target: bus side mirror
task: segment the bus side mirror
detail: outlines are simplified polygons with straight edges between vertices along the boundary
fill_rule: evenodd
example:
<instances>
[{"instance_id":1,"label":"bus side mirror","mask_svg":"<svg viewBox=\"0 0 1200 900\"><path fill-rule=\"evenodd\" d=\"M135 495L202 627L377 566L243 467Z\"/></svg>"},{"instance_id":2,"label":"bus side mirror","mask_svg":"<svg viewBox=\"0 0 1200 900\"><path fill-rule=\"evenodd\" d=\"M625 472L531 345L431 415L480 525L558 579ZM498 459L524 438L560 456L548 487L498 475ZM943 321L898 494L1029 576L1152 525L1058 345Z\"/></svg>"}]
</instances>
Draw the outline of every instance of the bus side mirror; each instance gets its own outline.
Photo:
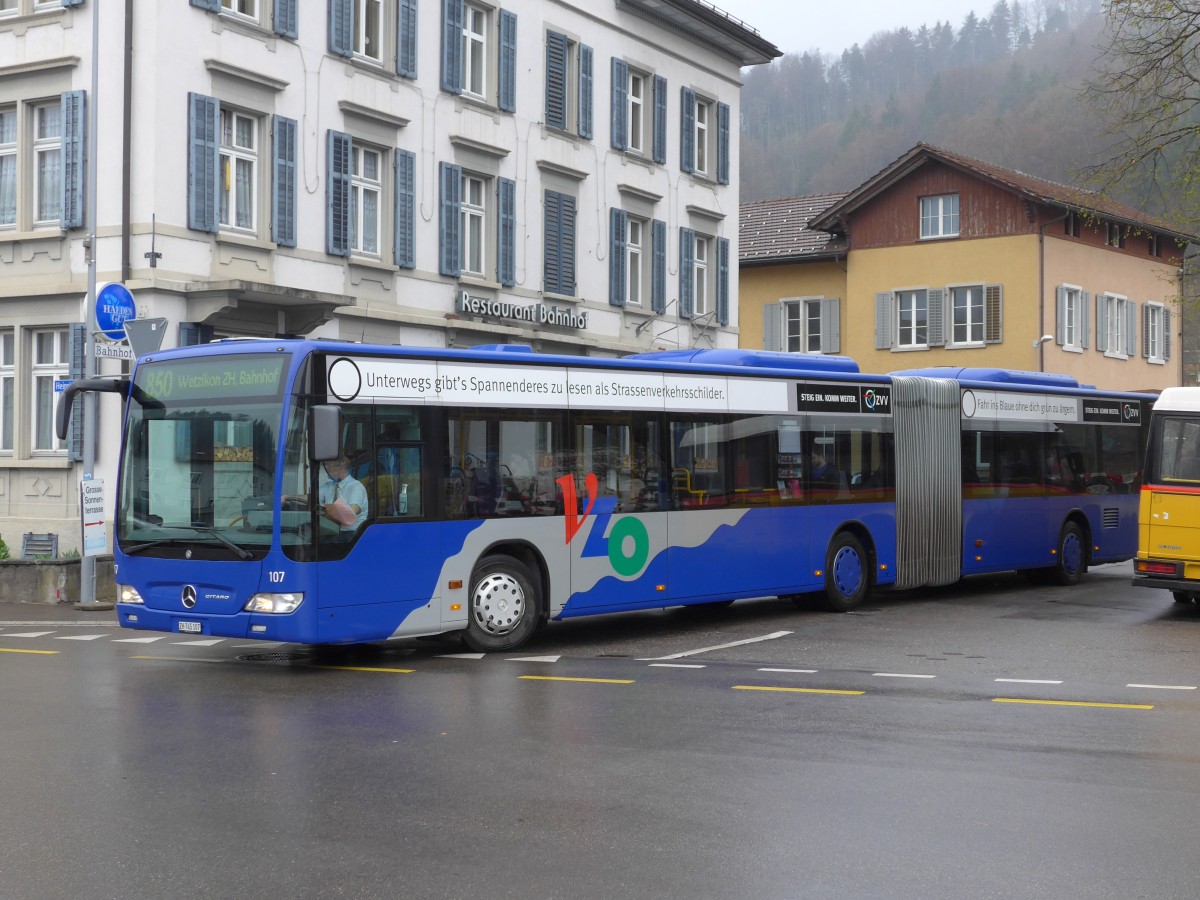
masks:
<instances>
[{"instance_id":1,"label":"bus side mirror","mask_svg":"<svg viewBox=\"0 0 1200 900\"><path fill-rule=\"evenodd\" d=\"M311 407L309 411L309 456L315 463L337 458L340 452L341 420L341 410L340 406L324 404Z\"/></svg>"}]
</instances>

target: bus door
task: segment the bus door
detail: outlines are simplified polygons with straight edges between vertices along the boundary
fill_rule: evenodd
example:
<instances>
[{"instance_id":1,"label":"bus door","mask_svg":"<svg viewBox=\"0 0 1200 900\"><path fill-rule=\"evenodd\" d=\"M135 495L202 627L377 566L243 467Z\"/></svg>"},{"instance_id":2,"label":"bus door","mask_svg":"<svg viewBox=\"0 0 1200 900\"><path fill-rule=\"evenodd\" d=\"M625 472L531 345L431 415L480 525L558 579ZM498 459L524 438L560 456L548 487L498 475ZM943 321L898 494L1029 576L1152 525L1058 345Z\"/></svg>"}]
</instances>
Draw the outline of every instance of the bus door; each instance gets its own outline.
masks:
<instances>
[{"instance_id":1,"label":"bus door","mask_svg":"<svg viewBox=\"0 0 1200 900\"><path fill-rule=\"evenodd\" d=\"M895 435L896 475L897 590L954 583L960 576L962 568L962 471L960 453L960 393L957 381L896 375L893 382L892 397Z\"/></svg>"},{"instance_id":2,"label":"bus door","mask_svg":"<svg viewBox=\"0 0 1200 900\"><path fill-rule=\"evenodd\" d=\"M1155 412L1146 482L1151 487L1141 493L1139 557L1182 562L1181 574L1190 579L1200 577L1200 490L1200 416Z\"/></svg>"},{"instance_id":3,"label":"bus door","mask_svg":"<svg viewBox=\"0 0 1200 900\"><path fill-rule=\"evenodd\" d=\"M663 424L658 413L639 411L582 411L572 414L569 428L574 455L573 491L567 488L563 510L571 554L571 598L567 609L585 610L647 608L663 605L664 591L658 587L667 585L667 511L670 474L662 460Z\"/></svg>"}]
</instances>

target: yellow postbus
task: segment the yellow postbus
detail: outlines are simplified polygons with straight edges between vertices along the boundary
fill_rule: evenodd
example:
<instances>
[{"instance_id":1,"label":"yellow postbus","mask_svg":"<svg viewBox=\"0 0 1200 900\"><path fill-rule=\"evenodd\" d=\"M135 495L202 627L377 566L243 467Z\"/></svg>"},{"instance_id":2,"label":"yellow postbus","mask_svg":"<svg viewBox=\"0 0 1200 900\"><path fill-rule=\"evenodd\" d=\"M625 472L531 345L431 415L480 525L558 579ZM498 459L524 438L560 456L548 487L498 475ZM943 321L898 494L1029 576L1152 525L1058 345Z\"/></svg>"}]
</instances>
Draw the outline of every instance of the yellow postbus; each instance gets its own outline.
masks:
<instances>
[{"instance_id":1,"label":"yellow postbus","mask_svg":"<svg viewBox=\"0 0 1200 900\"><path fill-rule=\"evenodd\" d=\"M1200 387L1174 387L1165 389L1153 406L1139 506L1138 550L1134 565L1133 585L1169 589L1177 602L1200 602Z\"/></svg>"}]
</instances>

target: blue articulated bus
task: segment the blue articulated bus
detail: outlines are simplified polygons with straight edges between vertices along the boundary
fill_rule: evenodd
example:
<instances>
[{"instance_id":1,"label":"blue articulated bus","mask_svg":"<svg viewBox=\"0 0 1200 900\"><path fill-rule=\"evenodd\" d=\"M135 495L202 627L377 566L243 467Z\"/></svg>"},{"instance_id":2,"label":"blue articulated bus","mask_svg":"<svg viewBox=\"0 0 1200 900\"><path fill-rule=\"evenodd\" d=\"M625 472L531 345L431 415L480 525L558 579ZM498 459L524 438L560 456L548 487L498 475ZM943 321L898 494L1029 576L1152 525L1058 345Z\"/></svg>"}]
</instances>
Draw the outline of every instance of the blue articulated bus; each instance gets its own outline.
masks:
<instances>
[{"instance_id":1,"label":"blue articulated bus","mask_svg":"<svg viewBox=\"0 0 1200 900\"><path fill-rule=\"evenodd\" d=\"M833 610L852 610L874 589L949 584L968 574L1020 569L1064 583L1076 582L1089 563L1131 558L1135 552L1142 411L1150 397L1089 391L1062 377L993 370L937 369L869 376L848 358L731 350L668 351L611 359L543 355L511 345L457 351L298 340L229 340L142 356L129 378L96 378L71 384L59 407L58 428L65 433L72 399L80 390L111 391L126 397L114 533L119 623L130 628L313 644L365 642L458 632L477 651L512 650L547 621L610 612L725 602L748 597L817 595Z\"/></svg>"}]
</instances>

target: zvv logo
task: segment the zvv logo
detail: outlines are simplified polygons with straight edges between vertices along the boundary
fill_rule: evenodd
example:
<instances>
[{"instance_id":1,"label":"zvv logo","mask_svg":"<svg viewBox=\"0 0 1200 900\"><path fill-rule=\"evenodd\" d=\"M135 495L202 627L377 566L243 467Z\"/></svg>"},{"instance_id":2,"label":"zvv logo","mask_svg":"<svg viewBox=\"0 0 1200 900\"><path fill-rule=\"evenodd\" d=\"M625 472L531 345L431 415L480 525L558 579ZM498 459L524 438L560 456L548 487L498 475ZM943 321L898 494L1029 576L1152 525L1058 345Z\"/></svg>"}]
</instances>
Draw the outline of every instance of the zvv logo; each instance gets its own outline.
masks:
<instances>
[{"instance_id":1,"label":"zvv logo","mask_svg":"<svg viewBox=\"0 0 1200 900\"><path fill-rule=\"evenodd\" d=\"M620 575L628 577L636 575L644 569L648 561L650 550L650 539L645 525L634 516L626 516L617 521L609 531L608 525L616 506L616 497L598 497L599 487L597 476L589 472L583 481L588 494L586 507L581 516L574 475L559 477L556 482L561 488L564 502L565 524L565 543L570 544L594 510L597 519L581 552L581 557L607 556L614 570Z\"/></svg>"}]
</instances>

